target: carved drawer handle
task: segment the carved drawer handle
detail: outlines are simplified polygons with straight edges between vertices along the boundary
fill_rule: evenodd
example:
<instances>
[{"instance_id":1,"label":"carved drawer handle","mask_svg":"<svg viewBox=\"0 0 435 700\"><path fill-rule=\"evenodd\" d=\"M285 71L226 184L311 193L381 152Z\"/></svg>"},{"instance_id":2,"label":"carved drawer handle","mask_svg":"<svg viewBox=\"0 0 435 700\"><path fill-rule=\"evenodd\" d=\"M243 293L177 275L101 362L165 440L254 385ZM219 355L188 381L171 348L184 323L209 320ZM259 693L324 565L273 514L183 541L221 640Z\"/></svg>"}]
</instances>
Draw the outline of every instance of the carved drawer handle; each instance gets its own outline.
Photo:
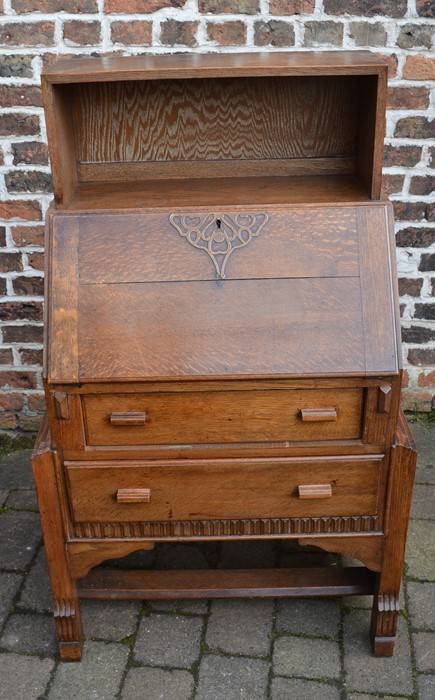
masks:
<instances>
[{"instance_id":1,"label":"carved drawer handle","mask_svg":"<svg viewBox=\"0 0 435 700\"><path fill-rule=\"evenodd\" d=\"M301 416L303 422L318 422L335 421L337 418L337 412L336 408L332 407L326 407L324 408L307 408L301 409Z\"/></svg>"},{"instance_id":2,"label":"carved drawer handle","mask_svg":"<svg viewBox=\"0 0 435 700\"><path fill-rule=\"evenodd\" d=\"M146 412L112 412L110 417L110 421L111 425L116 426L124 426L145 425L146 421Z\"/></svg>"},{"instance_id":3,"label":"carved drawer handle","mask_svg":"<svg viewBox=\"0 0 435 700\"><path fill-rule=\"evenodd\" d=\"M151 496L151 490L146 488L126 488L122 489L118 489L116 496L117 503L146 503L150 502Z\"/></svg>"},{"instance_id":4,"label":"carved drawer handle","mask_svg":"<svg viewBox=\"0 0 435 700\"><path fill-rule=\"evenodd\" d=\"M311 499L328 498L332 497L332 488L331 484L312 484L308 485L299 485L298 489L299 499Z\"/></svg>"}]
</instances>

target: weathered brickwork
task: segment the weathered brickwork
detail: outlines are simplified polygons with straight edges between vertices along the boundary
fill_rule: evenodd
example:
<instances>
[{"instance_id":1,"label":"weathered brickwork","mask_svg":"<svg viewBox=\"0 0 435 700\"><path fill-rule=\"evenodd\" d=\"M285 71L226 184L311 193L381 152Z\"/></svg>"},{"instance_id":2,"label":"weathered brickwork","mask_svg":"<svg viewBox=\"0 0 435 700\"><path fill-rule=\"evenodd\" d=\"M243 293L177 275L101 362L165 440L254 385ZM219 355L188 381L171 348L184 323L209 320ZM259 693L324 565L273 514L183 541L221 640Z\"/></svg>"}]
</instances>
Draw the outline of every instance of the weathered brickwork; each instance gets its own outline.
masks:
<instances>
[{"instance_id":1,"label":"weathered brickwork","mask_svg":"<svg viewBox=\"0 0 435 700\"><path fill-rule=\"evenodd\" d=\"M385 158L385 187L392 199L395 210L405 377L404 401L407 408L435 409L435 146L435 2L429 0L6 0L0 1L0 430L35 430L43 407L41 375L43 267L43 217L52 197L45 129L39 83L43 65L52 62L57 55L125 53L129 54L178 52L331 49L371 49L388 59L390 70Z\"/></svg>"}]
</instances>

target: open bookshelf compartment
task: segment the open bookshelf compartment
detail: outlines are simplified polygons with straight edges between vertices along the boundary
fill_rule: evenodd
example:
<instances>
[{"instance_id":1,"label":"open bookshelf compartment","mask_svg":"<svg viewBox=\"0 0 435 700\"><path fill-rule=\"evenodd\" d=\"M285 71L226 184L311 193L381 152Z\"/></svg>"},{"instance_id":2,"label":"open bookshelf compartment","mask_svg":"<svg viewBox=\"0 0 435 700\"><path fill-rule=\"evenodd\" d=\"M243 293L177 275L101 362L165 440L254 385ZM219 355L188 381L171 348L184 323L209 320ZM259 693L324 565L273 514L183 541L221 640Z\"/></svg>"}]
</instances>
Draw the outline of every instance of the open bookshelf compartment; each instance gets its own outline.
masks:
<instances>
[{"instance_id":1,"label":"open bookshelf compartment","mask_svg":"<svg viewBox=\"0 0 435 700\"><path fill-rule=\"evenodd\" d=\"M380 162L384 125L382 118L386 68L382 60L372 62L363 74L337 64L335 75L330 66L323 75L321 65L305 67L302 54L282 54L274 75L259 64L251 76L221 76L216 68L213 75L204 77L204 62L213 58L217 67L219 57L196 57L196 79L158 77L144 56L141 76L108 70L104 62L89 75L69 76L67 83L58 81L48 72L44 77L44 91L50 137L56 204L67 207L95 184L104 196L102 183L119 184L125 191L130 183L187 179L252 178L356 176L367 196L373 199L380 198ZM118 59L116 65L121 66L131 59ZM113 187L106 189L113 198Z\"/></svg>"}]
</instances>

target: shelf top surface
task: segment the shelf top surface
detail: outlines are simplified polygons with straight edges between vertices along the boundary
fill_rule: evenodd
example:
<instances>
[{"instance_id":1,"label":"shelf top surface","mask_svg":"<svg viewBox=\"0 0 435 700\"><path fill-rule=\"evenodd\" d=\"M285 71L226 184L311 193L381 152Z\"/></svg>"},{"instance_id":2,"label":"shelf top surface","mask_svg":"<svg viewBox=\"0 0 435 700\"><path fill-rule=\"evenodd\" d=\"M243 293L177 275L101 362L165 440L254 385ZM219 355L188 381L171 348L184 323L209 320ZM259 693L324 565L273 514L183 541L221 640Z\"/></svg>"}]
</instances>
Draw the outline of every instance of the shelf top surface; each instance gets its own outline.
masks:
<instances>
[{"instance_id":1,"label":"shelf top surface","mask_svg":"<svg viewBox=\"0 0 435 700\"><path fill-rule=\"evenodd\" d=\"M186 54L94 57L84 58L60 59L44 71L43 80L49 83L75 83L135 80L235 77L251 77L317 75L374 75L387 71L387 64L384 59L369 51L294 51L290 52L265 52L210 54Z\"/></svg>"}]
</instances>

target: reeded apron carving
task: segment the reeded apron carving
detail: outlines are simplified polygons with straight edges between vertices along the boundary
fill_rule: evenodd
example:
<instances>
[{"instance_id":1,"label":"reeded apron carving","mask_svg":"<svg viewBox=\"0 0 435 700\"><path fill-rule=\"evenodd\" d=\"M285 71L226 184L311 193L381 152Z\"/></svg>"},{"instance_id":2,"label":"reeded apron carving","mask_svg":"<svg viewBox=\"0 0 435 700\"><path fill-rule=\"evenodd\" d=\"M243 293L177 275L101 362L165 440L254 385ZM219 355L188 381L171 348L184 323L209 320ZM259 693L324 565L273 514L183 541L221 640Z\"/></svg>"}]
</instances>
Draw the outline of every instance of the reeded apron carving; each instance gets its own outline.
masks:
<instances>
[{"instance_id":1,"label":"reeded apron carving","mask_svg":"<svg viewBox=\"0 0 435 700\"><path fill-rule=\"evenodd\" d=\"M191 245L207 253L211 259L218 275L224 280L226 264L229 258L235 250L245 247L251 240L259 235L264 228L269 218L267 212L255 212L257 213L223 214L210 213L206 214L171 214L169 218L170 222L176 229L181 237L185 237Z\"/></svg>"}]
</instances>

